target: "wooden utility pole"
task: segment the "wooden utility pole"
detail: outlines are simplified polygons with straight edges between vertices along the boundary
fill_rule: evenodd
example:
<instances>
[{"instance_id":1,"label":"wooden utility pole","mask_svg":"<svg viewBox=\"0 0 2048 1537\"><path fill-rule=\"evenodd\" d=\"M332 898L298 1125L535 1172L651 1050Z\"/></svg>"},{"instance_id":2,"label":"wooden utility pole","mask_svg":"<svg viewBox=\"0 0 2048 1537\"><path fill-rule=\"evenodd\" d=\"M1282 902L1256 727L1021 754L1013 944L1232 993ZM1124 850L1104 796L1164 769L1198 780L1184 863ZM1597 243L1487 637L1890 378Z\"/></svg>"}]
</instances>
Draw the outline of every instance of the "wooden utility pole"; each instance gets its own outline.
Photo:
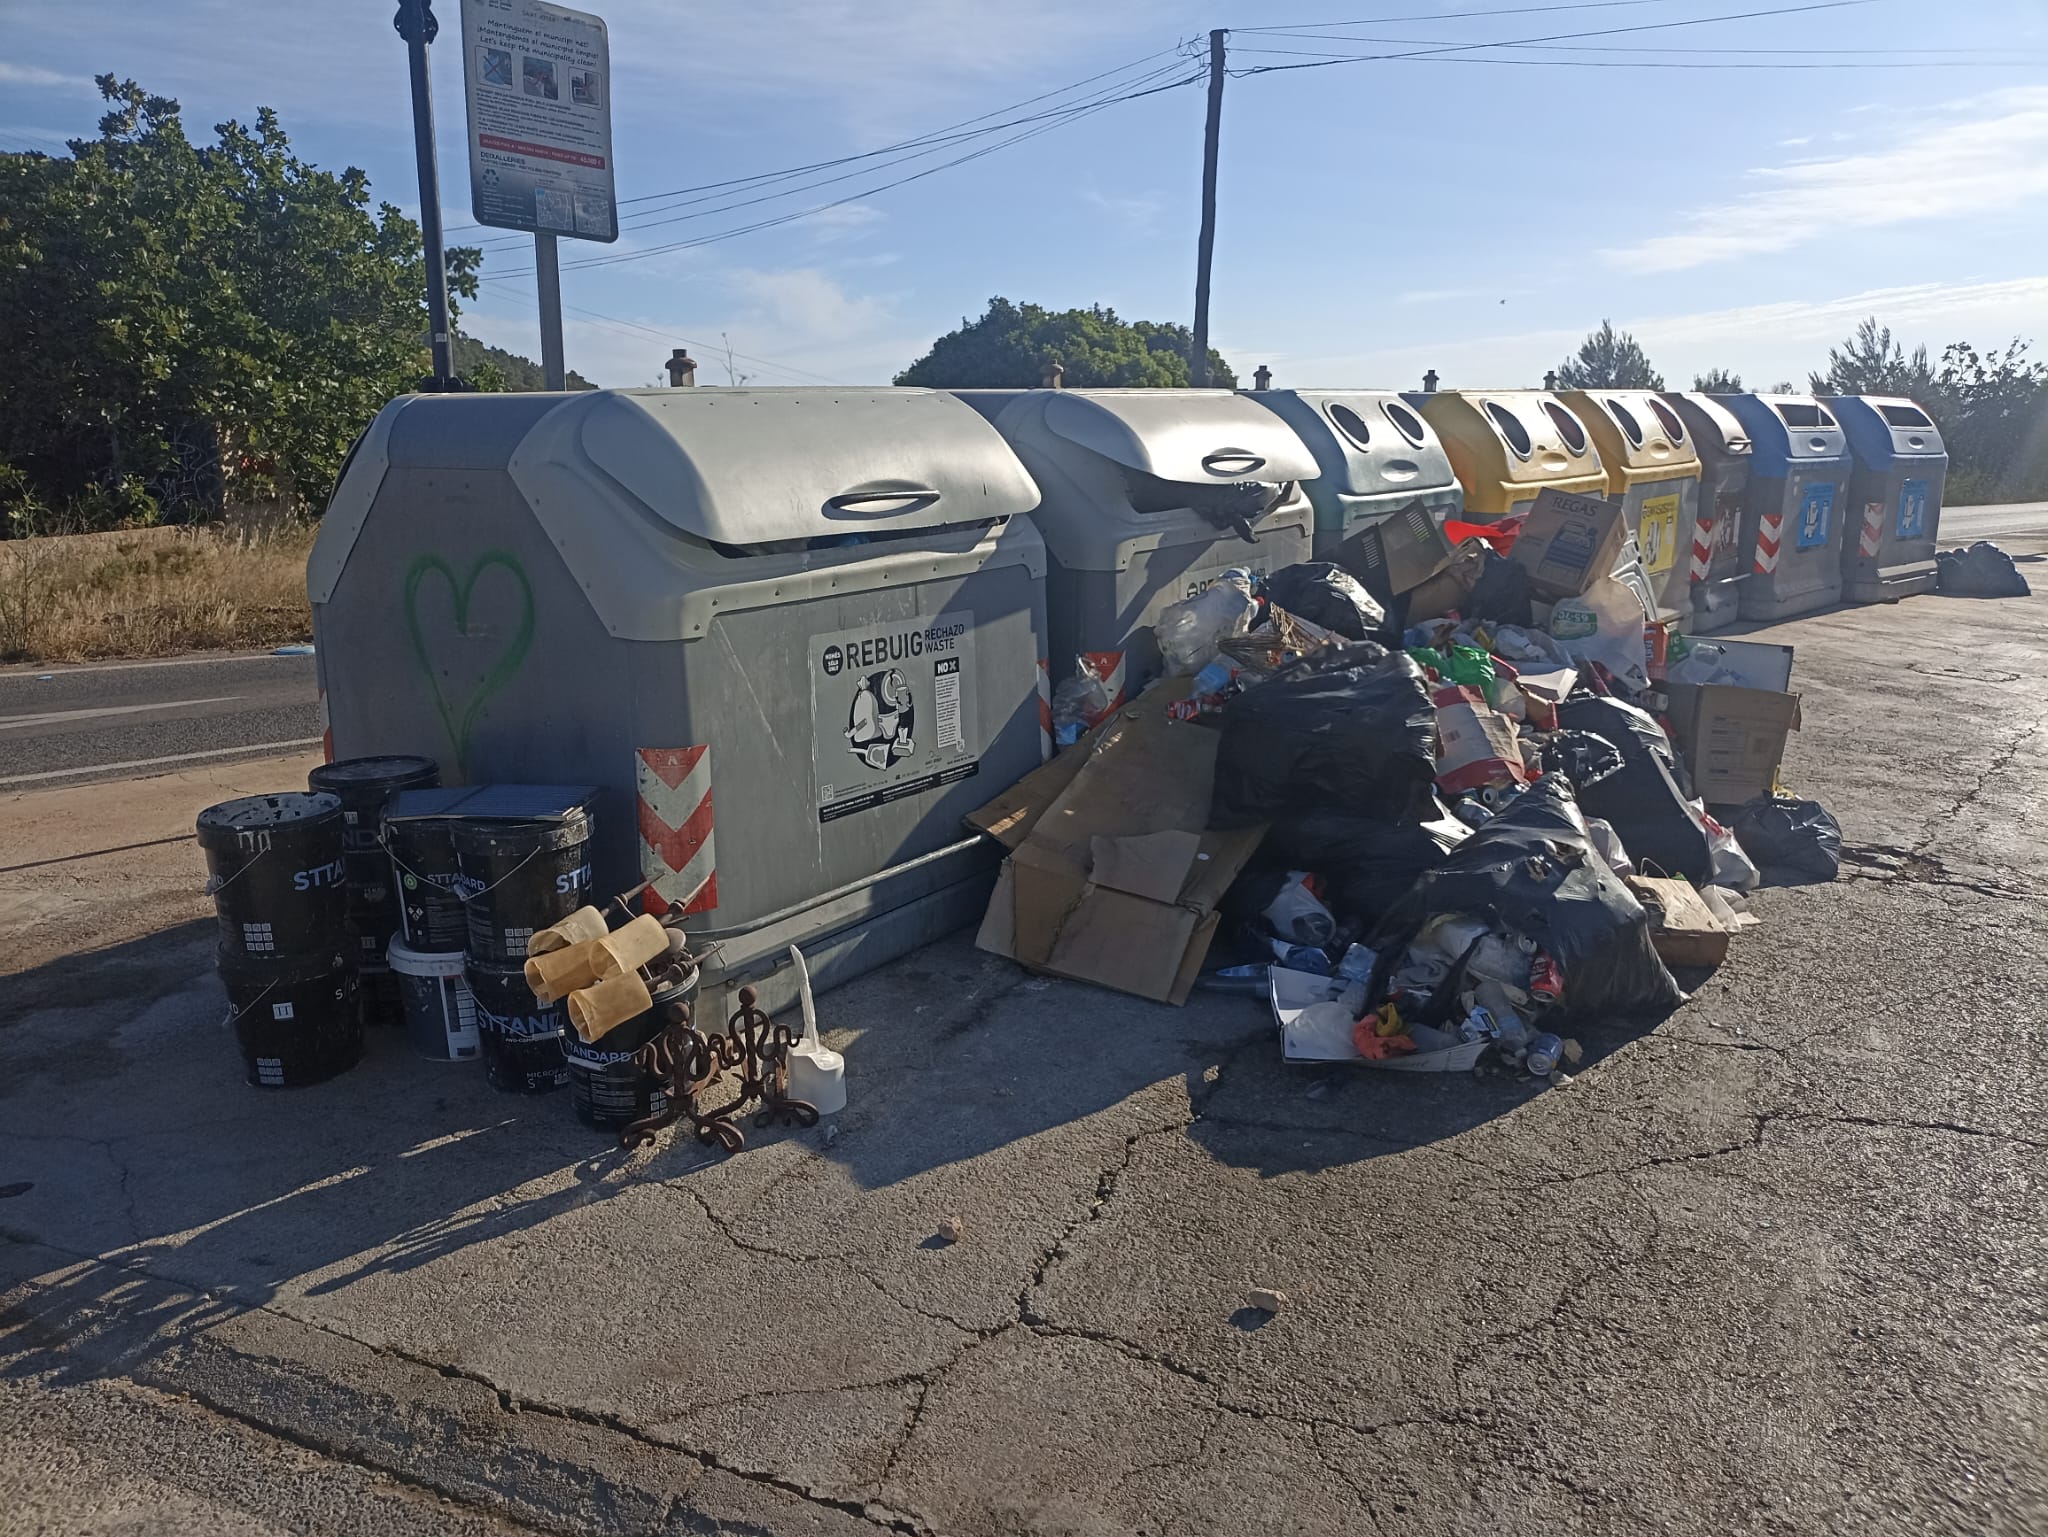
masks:
<instances>
[{"instance_id":1,"label":"wooden utility pole","mask_svg":"<svg viewBox=\"0 0 2048 1537\"><path fill-rule=\"evenodd\" d=\"M1190 377L1195 387L1207 387L1210 382L1209 345L1209 313L1212 263L1216 216L1216 195L1221 113L1225 73L1225 28L1210 31L1209 74L1205 135L1201 217L1190 367Z\"/></svg>"}]
</instances>

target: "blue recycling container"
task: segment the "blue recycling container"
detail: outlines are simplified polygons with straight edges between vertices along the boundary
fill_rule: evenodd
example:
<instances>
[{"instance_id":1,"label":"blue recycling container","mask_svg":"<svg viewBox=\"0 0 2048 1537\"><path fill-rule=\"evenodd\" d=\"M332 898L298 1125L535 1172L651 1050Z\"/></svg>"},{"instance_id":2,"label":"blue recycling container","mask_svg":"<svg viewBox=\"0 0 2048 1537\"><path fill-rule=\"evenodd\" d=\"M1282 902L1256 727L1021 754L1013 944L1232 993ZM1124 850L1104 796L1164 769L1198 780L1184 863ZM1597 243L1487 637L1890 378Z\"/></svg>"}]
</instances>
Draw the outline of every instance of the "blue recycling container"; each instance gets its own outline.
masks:
<instances>
[{"instance_id":1,"label":"blue recycling container","mask_svg":"<svg viewBox=\"0 0 2048 1537\"><path fill-rule=\"evenodd\" d=\"M1948 459L1939 430L1926 412L1911 400L1897 397L1841 396L1824 398L1843 426L1854 462L1848 494L1849 514L1843 549L1843 599L1858 603L1881 602L1935 590L1937 585L1936 546Z\"/></svg>"}]
</instances>

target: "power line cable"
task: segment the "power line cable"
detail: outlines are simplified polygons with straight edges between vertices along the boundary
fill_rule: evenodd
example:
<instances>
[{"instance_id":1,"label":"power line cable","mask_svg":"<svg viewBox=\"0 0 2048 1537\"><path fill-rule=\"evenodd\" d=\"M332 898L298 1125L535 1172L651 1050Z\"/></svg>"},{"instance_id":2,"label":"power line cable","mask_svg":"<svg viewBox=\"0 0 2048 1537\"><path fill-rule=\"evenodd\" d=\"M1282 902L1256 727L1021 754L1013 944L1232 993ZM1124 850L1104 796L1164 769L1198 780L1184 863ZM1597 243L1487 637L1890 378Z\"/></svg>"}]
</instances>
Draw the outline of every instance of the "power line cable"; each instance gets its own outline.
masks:
<instances>
[{"instance_id":1,"label":"power line cable","mask_svg":"<svg viewBox=\"0 0 2048 1537\"><path fill-rule=\"evenodd\" d=\"M1455 12L1438 11L1429 13L1371 17L1350 20L1284 23L1279 25L1230 29L1235 33L1259 33L1282 32L1304 27L1341 27L1395 24L1413 21L1426 22L1453 22L1461 20L1500 16L1524 16L1544 13L1634 7L1650 4L1677 3L1677 0L1579 0L1575 3Z\"/></svg>"},{"instance_id":2,"label":"power line cable","mask_svg":"<svg viewBox=\"0 0 2048 1537\"><path fill-rule=\"evenodd\" d=\"M1206 79L1205 68L1170 82L1087 105L1005 139L919 171L824 203L710 234L635 251L611 254L563 264L563 270L608 266L716 243L799 220L954 168L1099 112L1120 103L1184 87ZM532 268L480 276L484 282L532 275Z\"/></svg>"},{"instance_id":3,"label":"power line cable","mask_svg":"<svg viewBox=\"0 0 2048 1537\"><path fill-rule=\"evenodd\" d=\"M2031 59L1970 60L1823 61L1802 63L1750 61L1701 62L1673 60L1610 60L1448 57L1420 55L1302 55L1293 50L1247 49L1240 53L1303 56L1331 63L1377 61L1595 69L1736 70L1866 70L1932 68L1987 68L2008 67L2039 68L2048 61ZM1255 74L1269 71L1257 69L1235 73Z\"/></svg>"},{"instance_id":4,"label":"power line cable","mask_svg":"<svg viewBox=\"0 0 2048 1537\"><path fill-rule=\"evenodd\" d=\"M1063 118L1088 108L1130 98L1104 92L1052 111L1013 119L986 128L936 138L930 146L899 154L874 166L859 167L836 175L798 183L756 197L719 201L720 194L688 199L651 212L668 215L621 222L622 231L660 227L780 200L801 192L844 182L877 170L925 159L961 142L968 142L1021 125L1053 118ZM1150 71L1121 84L1125 87L1138 87L1178 72L1183 67L1178 63ZM526 235L518 234L479 243L486 250L525 243ZM707 202L717 202L716 206L678 215L670 210Z\"/></svg>"},{"instance_id":5,"label":"power line cable","mask_svg":"<svg viewBox=\"0 0 2048 1537\"><path fill-rule=\"evenodd\" d=\"M1347 62L1368 62L1476 52L1505 47L1522 47L1649 31L1674 29L1729 21L1756 19L1863 6L1874 0L1816 0L1812 3L1678 20L1546 35L1532 38L1494 40L1489 42L1441 44L1404 53L1331 56L1295 64L1255 66L1229 73L1240 76L1320 68Z\"/></svg>"}]
</instances>

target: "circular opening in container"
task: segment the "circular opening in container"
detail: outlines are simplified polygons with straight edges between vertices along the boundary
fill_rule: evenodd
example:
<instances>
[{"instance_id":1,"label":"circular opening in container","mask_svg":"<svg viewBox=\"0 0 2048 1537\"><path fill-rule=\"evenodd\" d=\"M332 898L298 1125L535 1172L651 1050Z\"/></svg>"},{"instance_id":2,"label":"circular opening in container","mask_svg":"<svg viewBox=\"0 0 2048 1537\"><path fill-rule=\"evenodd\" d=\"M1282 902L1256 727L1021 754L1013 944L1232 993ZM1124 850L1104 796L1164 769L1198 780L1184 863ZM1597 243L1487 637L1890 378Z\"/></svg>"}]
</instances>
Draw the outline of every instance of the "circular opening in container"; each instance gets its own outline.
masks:
<instances>
[{"instance_id":1,"label":"circular opening in container","mask_svg":"<svg viewBox=\"0 0 2048 1537\"><path fill-rule=\"evenodd\" d=\"M1528 459L1533 445L1531 437L1526 427L1513 412L1494 401L1485 401L1484 408L1498 432L1518 458Z\"/></svg>"},{"instance_id":2,"label":"circular opening in container","mask_svg":"<svg viewBox=\"0 0 2048 1537\"><path fill-rule=\"evenodd\" d=\"M1415 446L1423 446L1427 440L1427 432L1420 418L1404 405L1396 401L1385 401L1381 409L1397 430Z\"/></svg>"},{"instance_id":3,"label":"circular opening in container","mask_svg":"<svg viewBox=\"0 0 2048 1537\"><path fill-rule=\"evenodd\" d=\"M1587 443L1586 433L1582 424L1572 412L1556 401L1545 401L1544 408L1566 445L1574 455L1583 453Z\"/></svg>"},{"instance_id":4,"label":"circular opening in container","mask_svg":"<svg viewBox=\"0 0 2048 1537\"><path fill-rule=\"evenodd\" d=\"M1685 440L1684 427L1678 415L1662 400L1653 398L1649 402L1650 408L1674 445L1682 444Z\"/></svg>"},{"instance_id":5,"label":"circular opening in container","mask_svg":"<svg viewBox=\"0 0 2048 1537\"><path fill-rule=\"evenodd\" d=\"M1641 447L1644 441L1644 433L1640 422L1619 399L1610 396L1606 401L1607 408L1625 435L1633 446Z\"/></svg>"},{"instance_id":6,"label":"circular opening in container","mask_svg":"<svg viewBox=\"0 0 2048 1537\"><path fill-rule=\"evenodd\" d=\"M1370 438L1370 428L1364 419L1354 410L1344 404L1333 403L1327 406L1328 415L1341 433L1361 449L1368 447Z\"/></svg>"}]
</instances>

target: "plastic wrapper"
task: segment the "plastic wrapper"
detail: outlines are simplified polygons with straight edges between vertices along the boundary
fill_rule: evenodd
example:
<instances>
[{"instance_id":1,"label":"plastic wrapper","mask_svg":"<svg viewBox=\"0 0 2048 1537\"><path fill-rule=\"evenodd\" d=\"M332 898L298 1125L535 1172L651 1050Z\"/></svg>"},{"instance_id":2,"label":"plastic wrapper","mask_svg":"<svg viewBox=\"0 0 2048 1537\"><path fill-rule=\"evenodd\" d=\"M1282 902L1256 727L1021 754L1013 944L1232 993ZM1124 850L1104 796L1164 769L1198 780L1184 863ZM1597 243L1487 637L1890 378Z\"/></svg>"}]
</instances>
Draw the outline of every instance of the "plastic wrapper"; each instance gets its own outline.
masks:
<instances>
[{"instance_id":1,"label":"plastic wrapper","mask_svg":"<svg viewBox=\"0 0 2048 1537\"><path fill-rule=\"evenodd\" d=\"M1055 686L1052 702L1052 717L1055 742L1061 746L1071 745L1108 711L1112 703L1112 697L1106 684L1086 657L1076 658L1075 672Z\"/></svg>"},{"instance_id":2,"label":"plastic wrapper","mask_svg":"<svg viewBox=\"0 0 2048 1537\"><path fill-rule=\"evenodd\" d=\"M1224 573L1202 591L1165 609L1154 626L1154 636L1170 672L1193 673L1217 657L1220 640L1247 632L1257 609L1251 574L1238 568Z\"/></svg>"},{"instance_id":3,"label":"plastic wrapper","mask_svg":"<svg viewBox=\"0 0 2048 1537\"><path fill-rule=\"evenodd\" d=\"M1696 801L1693 808L1707 830L1712 860L1712 884L1739 892L1746 892L1756 889L1761 881L1760 871L1741 846L1731 829L1724 827L1704 811L1703 805Z\"/></svg>"},{"instance_id":4,"label":"plastic wrapper","mask_svg":"<svg viewBox=\"0 0 2048 1537\"><path fill-rule=\"evenodd\" d=\"M1559 721L1568 732L1590 732L1618 748L1623 760L1622 770L1591 781L1577 792L1584 815L1598 816L1611 824L1640 870L1707 884L1713 877L1713 862L1707 834L1675 778L1676 761L1668 738L1651 715L1618 699L1594 697L1570 700L1559 709Z\"/></svg>"},{"instance_id":5,"label":"plastic wrapper","mask_svg":"<svg viewBox=\"0 0 2048 1537\"><path fill-rule=\"evenodd\" d=\"M1435 766L1435 714L1421 672L1410 659L1368 642L1329 649L1301 660L1231 700L1220 715L1221 732L1216 759L1211 825L1220 828L1246 826L1314 808L1398 820L1428 809Z\"/></svg>"},{"instance_id":6,"label":"plastic wrapper","mask_svg":"<svg viewBox=\"0 0 2048 1537\"><path fill-rule=\"evenodd\" d=\"M1618 876L1624 877L1635 873L1635 866L1624 845L1612 826L1602 818L1588 817L1586 821L1589 833L1595 846L1611 870Z\"/></svg>"},{"instance_id":7,"label":"plastic wrapper","mask_svg":"<svg viewBox=\"0 0 2048 1537\"><path fill-rule=\"evenodd\" d=\"M1462 914L1484 928L1528 940L1563 973L1558 1007L1545 1023L1662 1015L1685 999L1653 947L1647 913L1596 851L1568 782L1561 775L1548 775L1423 875L1365 941L1381 958L1375 972L1373 998L1386 997L1392 974L1413 940L1434 917Z\"/></svg>"},{"instance_id":8,"label":"plastic wrapper","mask_svg":"<svg viewBox=\"0 0 2048 1537\"><path fill-rule=\"evenodd\" d=\"M1583 595L1555 603L1550 618L1550 632L1576 664L1598 662L1631 690L1640 691L1649 686L1644 637L1650 615L1636 590L1615 577L1605 576L1596 580Z\"/></svg>"},{"instance_id":9,"label":"plastic wrapper","mask_svg":"<svg viewBox=\"0 0 2048 1537\"><path fill-rule=\"evenodd\" d=\"M1319 947L1327 944L1336 932L1336 918L1309 886L1307 872L1295 870L1289 873L1286 882L1264 910L1265 920L1275 935L1296 944Z\"/></svg>"},{"instance_id":10,"label":"plastic wrapper","mask_svg":"<svg viewBox=\"0 0 2048 1537\"><path fill-rule=\"evenodd\" d=\"M1781 796L1755 799L1743 805L1732 826L1733 835L1761 872L1764 879L1773 884L1802 884L1835 881L1840 871L1841 831L1836 819L1817 802Z\"/></svg>"},{"instance_id":11,"label":"plastic wrapper","mask_svg":"<svg viewBox=\"0 0 2048 1537\"><path fill-rule=\"evenodd\" d=\"M1264 590L1270 604L1351 640L1386 639L1386 611L1355 578L1334 563L1307 562L1289 566L1266 578Z\"/></svg>"}]
</instances>

